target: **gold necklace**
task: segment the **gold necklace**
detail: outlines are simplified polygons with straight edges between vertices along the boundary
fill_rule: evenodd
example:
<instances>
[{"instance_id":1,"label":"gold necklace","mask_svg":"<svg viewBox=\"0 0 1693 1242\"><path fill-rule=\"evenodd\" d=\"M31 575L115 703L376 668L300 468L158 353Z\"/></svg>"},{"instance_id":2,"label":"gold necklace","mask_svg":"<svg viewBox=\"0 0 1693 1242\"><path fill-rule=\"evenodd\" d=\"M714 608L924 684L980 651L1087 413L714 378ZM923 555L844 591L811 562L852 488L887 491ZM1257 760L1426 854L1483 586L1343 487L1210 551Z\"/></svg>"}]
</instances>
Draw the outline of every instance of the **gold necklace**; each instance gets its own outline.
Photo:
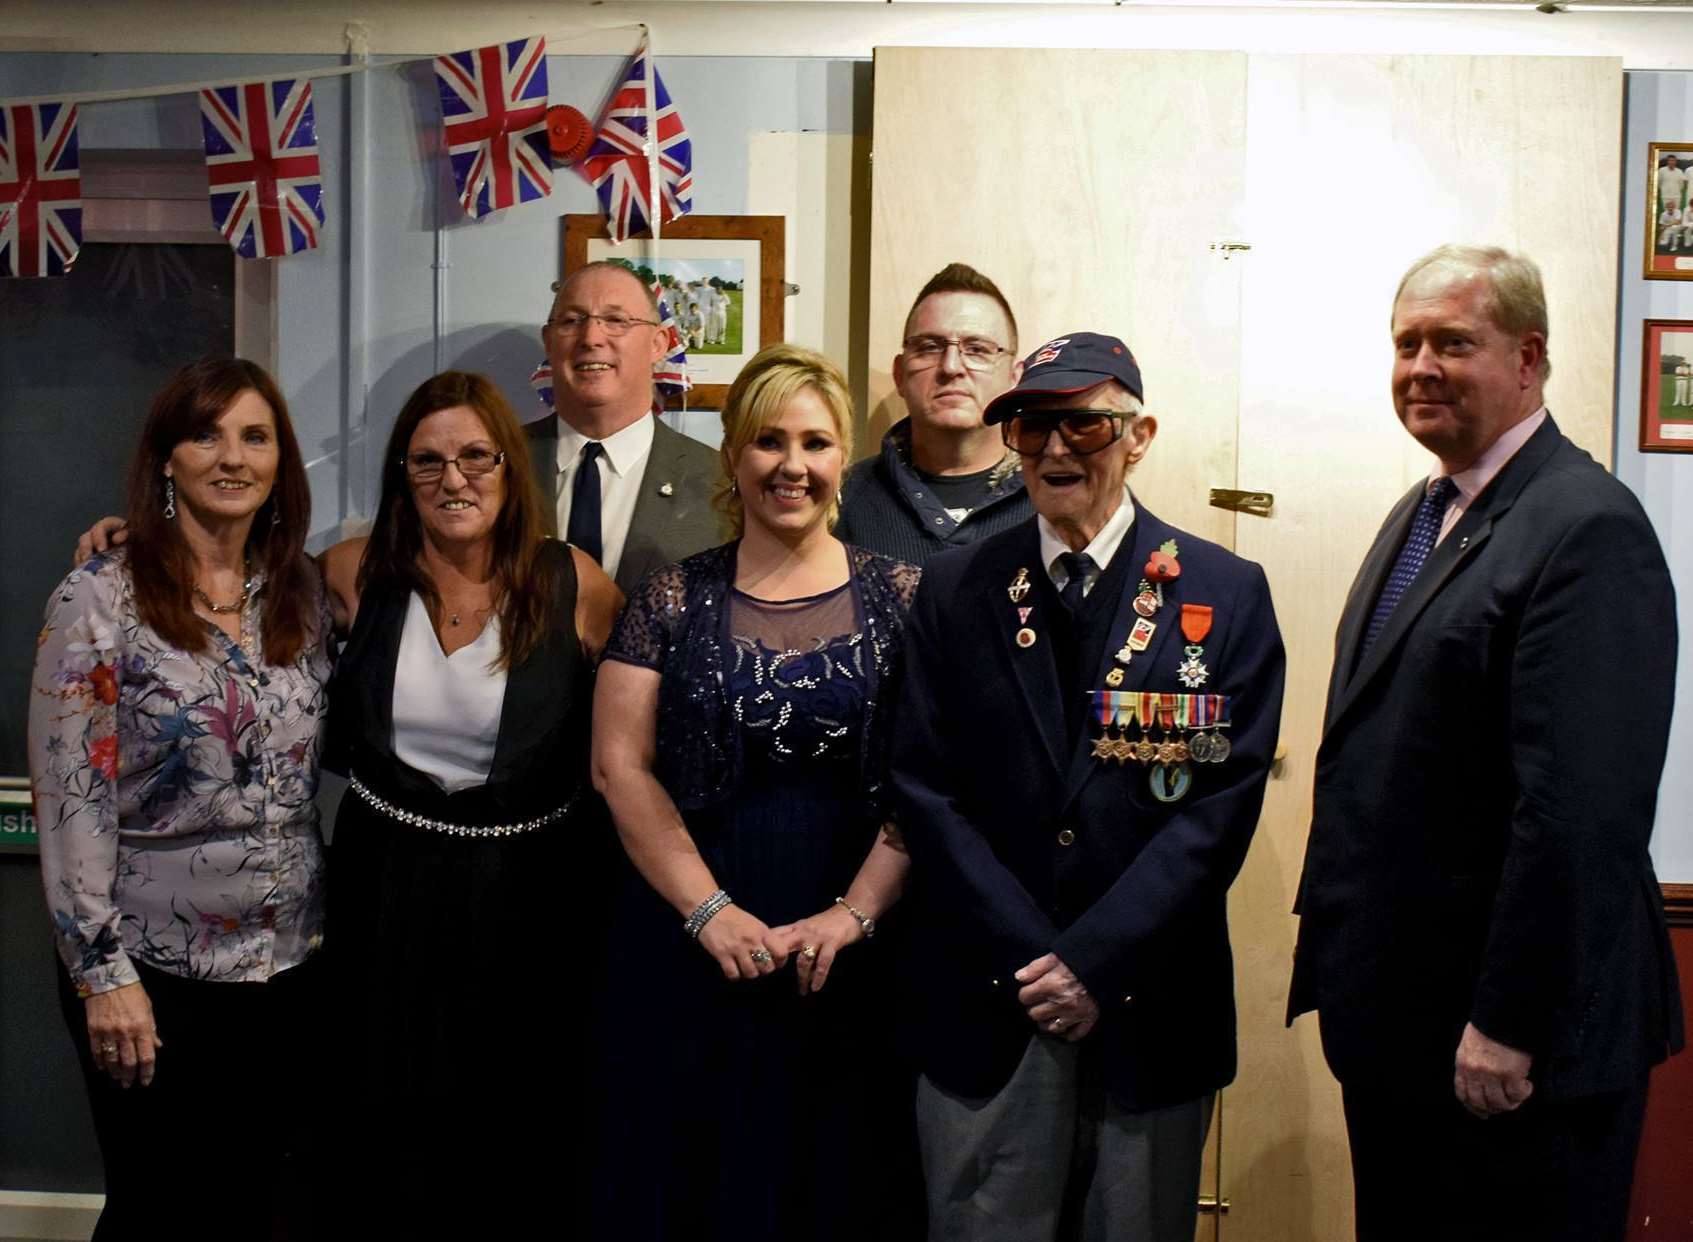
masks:
<instances>
[{"instance_id":1,"label":"gold necklace","mask_svg":"<svg viewBox=\"0 0 1693 1242\"><path fill-rule=\"evenodd\" d=\"M193 594L206 609L217 615L225 615L242 611L247 603L252 589L253 581L248 569L246 558L244 556L243 567L244 580L241 593L237 600L227 605L221 605L215 602L196 584L193 589Z\"/></svg>"}]
</instances>

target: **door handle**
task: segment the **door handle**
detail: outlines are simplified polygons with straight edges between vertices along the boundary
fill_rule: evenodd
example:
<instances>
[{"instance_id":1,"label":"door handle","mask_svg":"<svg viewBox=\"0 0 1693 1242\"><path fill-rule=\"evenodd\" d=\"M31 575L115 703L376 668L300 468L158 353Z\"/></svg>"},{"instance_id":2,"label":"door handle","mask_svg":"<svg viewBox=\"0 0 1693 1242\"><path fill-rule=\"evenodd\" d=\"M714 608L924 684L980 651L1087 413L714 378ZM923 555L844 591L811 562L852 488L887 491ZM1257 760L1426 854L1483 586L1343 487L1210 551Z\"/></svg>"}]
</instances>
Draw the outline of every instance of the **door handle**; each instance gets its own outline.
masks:
<instances>
[{"instance_id":1,"label":"door handle","mask_svg":"<svg viewBox=\"0 0 1693 1242\"><path fill-rule=\"evenodd\" d=\"M1274 504L1274 494L1265 492L1218 488L1211 488L1209 494L1209 504L1214 507L1261 516L1269 516Z\"/></svg>"}]
</instances>

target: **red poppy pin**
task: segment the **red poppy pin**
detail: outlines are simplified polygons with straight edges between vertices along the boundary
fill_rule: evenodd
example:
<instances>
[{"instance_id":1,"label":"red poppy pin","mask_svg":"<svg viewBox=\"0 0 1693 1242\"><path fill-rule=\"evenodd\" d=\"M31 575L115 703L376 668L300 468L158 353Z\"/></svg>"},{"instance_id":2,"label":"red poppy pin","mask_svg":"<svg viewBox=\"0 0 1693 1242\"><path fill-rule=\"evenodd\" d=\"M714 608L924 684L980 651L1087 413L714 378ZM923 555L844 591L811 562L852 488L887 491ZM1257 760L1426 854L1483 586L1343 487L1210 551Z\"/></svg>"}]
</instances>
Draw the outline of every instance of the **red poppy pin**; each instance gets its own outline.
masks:
<instances>
[{"instance_id":1,"label":"red poppy pin","mask_svg":"<svg viewBox=\"0 0 1693 1242\"><path fill-rule=\"evenodd\" d=\"M1152 582L1161 583L1172 581L1180 575L1181 570L1177 558L1177 545L1174 539L1167 541L1152 553L1144 569L1145 576Z\"/></svg>"}]
</instances>

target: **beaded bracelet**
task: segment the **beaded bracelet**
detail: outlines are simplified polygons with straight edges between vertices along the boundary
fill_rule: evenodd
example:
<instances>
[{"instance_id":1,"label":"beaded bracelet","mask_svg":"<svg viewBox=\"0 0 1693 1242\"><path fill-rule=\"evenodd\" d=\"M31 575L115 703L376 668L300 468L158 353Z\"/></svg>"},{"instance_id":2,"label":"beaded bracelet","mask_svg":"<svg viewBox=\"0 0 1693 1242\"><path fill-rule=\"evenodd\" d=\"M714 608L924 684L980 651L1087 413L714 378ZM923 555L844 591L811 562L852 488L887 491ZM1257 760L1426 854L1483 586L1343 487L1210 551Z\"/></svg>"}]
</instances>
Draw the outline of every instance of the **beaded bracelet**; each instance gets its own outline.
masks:
<instances>
[{"instance_id":1,"label":"beaded bracelet","mask_svg":"<svg viewBox=\"0 0 1693 1242\"><path fill-rule=\"evenodd\" d=\"M706 898L688 917L684 923L684 930L692 938L697 940L704 926L725 906L733 903L726 890L718 889Z\"/></svg>"}]
</instances>

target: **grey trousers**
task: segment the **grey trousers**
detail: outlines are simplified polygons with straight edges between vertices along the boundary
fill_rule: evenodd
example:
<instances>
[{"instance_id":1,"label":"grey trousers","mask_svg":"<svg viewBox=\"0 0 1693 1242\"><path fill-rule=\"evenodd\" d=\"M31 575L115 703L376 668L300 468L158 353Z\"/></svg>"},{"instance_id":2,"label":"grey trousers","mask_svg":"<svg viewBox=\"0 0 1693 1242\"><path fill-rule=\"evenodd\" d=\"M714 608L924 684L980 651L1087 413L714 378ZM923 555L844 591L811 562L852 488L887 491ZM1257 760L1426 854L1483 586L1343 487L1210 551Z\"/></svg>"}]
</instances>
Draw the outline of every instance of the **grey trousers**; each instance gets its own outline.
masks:
<instances>
[{"instance_id":1,"label":"grey trousers","mask_svg":"<svg viewBox=\"0 0 1693 1242\"><path fill-rule=\"evenodd\" d=\"M1083 1054L1083 1046L1036 1034L1008 1084L992 1098L976 1099L952 1095L925 1077L919 1079L916 1110L929 1216L929 1242L1193 1242L1202 1154L1214 1095L1149 1112L1129 1113L1110 1101L1102 1077Z\"/></svg>"}]
</instances>

